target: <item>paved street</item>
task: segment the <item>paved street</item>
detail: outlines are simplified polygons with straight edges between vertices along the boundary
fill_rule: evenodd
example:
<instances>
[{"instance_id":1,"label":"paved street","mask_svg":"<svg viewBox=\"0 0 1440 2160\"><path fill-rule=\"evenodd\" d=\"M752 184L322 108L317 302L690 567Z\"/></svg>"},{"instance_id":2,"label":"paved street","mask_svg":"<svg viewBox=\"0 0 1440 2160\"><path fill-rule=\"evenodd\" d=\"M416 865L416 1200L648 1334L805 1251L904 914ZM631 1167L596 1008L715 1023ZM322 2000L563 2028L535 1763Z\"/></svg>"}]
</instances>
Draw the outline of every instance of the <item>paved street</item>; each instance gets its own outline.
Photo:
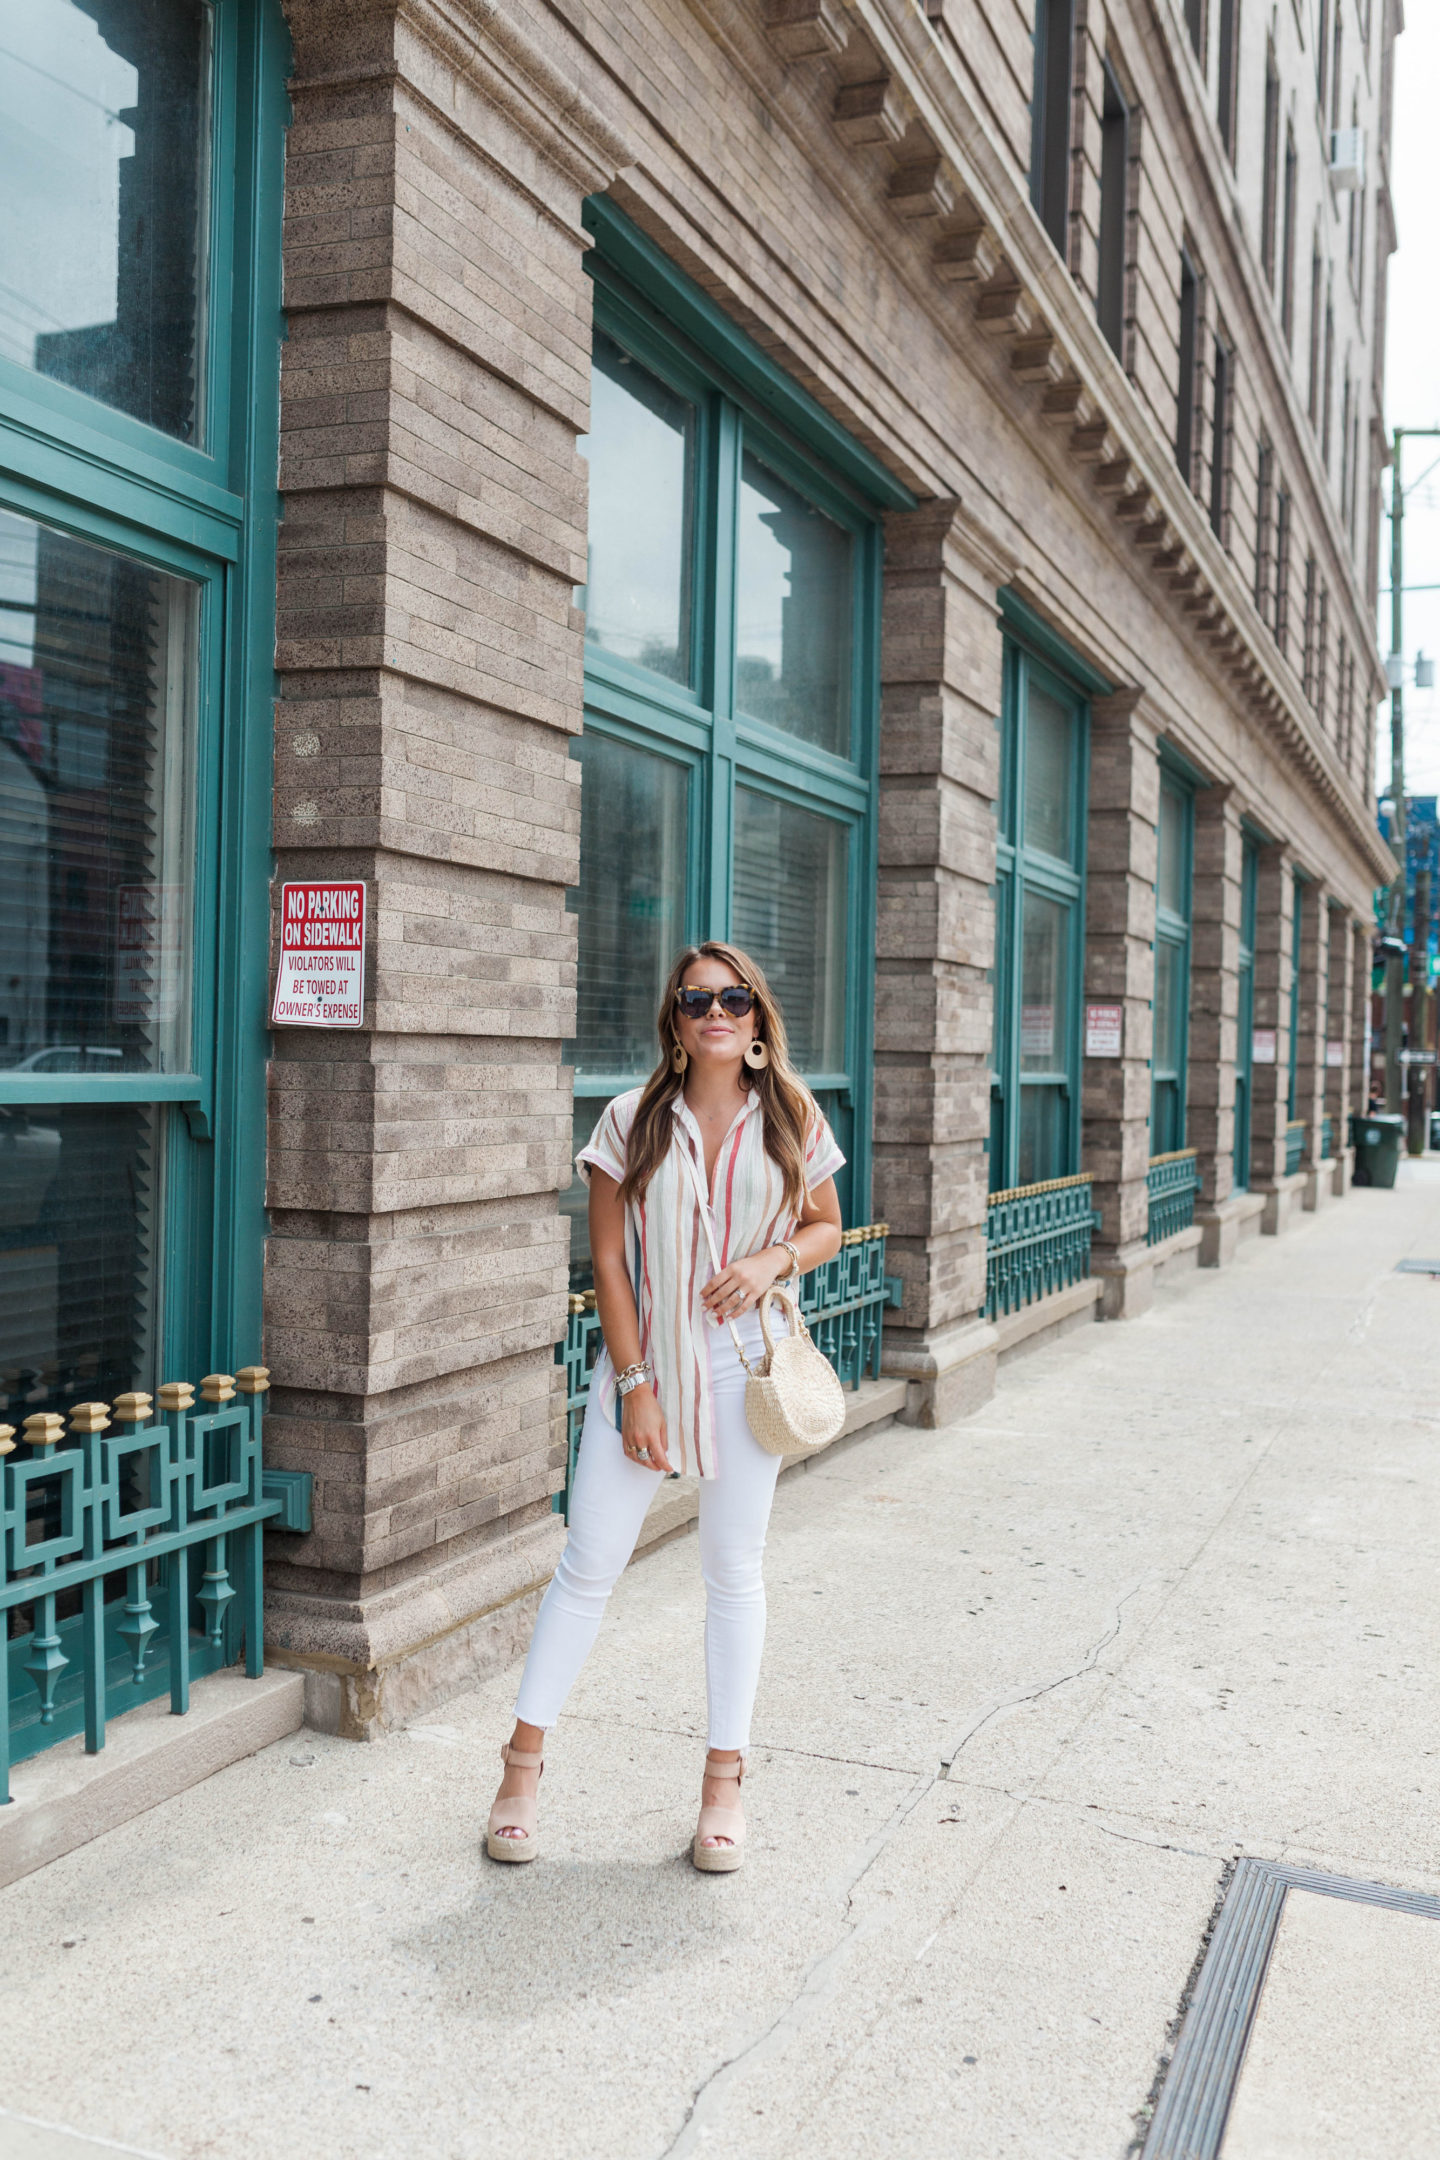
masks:
<instances>
[{"instance_id":1,"label":"paved street","mask_svg":"<svg viewBox=\"0 0 1440 2160\"><path fill-rule=\"evenodd\" d=\"M694 1537L682 1537L632 1568L549 1756L538 1867L502 1872L478 1850L513 1675L370 1749L302 1733L0 1894L5 2107L80 2137L0 2119L0 2148L13 2160L81 2160L99 2138L176 2160L635 2159L710 2152L729 2160L869 2160L887 2154L1118 2160L1130 2149L1229 1861L1241 1852L1440 1892L1435 1815L1440 1528L1440 1280L1394 1272L1402 1255L1440 1255L1440 1162L1404 1167L1396 1194L1361 1191L1218 1273L1184 1279L1140 1322L1087 1328L1012 1364L980 1416L933 1435L897 1428L782 1484L770 1549L771 1633L749 1789L753 1853L738 1877L698 1878L684 1860L698 1786L702 1608ZM1226 2158L1329 2154L1303 2120L1300 2068L1293 2103L1238 2112ZM1357 2088L1348 2155L1434 2153L1404 2111L1384 2129ZM1425 1934L1394 1979L1433 2035L1438 1963ZM1324 2047L1332 1990L1265 2072L1280 2082ZM1386 1937L1364 1969L1385 1986Z\"/></svg>"}]
</instances>

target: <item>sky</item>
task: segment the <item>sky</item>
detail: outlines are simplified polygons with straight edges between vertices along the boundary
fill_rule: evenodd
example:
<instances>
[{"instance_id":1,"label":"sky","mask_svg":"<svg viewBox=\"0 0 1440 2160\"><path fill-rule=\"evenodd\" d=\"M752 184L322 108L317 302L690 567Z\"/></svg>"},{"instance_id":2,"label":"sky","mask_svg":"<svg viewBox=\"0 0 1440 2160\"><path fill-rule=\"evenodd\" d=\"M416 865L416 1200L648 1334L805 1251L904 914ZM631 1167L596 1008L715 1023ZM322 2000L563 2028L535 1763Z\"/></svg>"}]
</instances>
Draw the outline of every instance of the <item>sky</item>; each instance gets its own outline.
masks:
<instances>
[{"instance_id":1,"label":"sky","mask_svg":"<svg viewBox=\"0 0 1440 2160\"><path fill-rule=\"evenodd\" d=\"M1388 427L1440 426L1440 252L1436 232L1436 207L1440 200L1440 129L1436 125L1440 78L1440 4L1435 0L1405 0L1406 29L1397 43L1391 177L1399 246L1391 260L1386 368L1386 419ZM1426 479L1426 470L1440 455L1439 438L1406 443L1402 455L1406 494L1404 584L1440 584L1440 461ZM1423 691L1409 686L1405 696L1407 795L1434 794L1440 790L1440 688ZM1404 656L1412 661L1418 648L1440 658L1440 591L1404 594ZM1390 647L1389 518L1382 522L1380 618L1382 652ZM1377 728L1377 783L1388 790L1390 767L1389 706L1381 707Z\"/></svg>"}]
</instances>

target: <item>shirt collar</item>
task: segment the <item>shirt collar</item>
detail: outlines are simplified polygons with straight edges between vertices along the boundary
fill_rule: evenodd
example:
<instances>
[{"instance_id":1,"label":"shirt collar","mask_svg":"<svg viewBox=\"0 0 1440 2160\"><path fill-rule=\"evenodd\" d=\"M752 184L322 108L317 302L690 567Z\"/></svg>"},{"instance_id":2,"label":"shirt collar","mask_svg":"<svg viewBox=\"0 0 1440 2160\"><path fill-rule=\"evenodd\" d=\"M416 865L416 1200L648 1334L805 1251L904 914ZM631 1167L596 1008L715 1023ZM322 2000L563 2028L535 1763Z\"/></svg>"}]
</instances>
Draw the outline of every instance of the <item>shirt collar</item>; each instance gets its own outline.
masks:
<instances>
[{"instance_id":1,"label":"shirt collar","mask_svg":"<svg viewBox=\"0 0 1440 2160\"><path fill-rule=\"evenodd\" d=\"M685 1128L703 1148L703 1140L698 1124L681 1091L672 1101L672 1113ZM727 1139L759 1106L759 1092L753 1088L747 1091L745 1102L723 1138Z\"/></svg>"}]
</instances>

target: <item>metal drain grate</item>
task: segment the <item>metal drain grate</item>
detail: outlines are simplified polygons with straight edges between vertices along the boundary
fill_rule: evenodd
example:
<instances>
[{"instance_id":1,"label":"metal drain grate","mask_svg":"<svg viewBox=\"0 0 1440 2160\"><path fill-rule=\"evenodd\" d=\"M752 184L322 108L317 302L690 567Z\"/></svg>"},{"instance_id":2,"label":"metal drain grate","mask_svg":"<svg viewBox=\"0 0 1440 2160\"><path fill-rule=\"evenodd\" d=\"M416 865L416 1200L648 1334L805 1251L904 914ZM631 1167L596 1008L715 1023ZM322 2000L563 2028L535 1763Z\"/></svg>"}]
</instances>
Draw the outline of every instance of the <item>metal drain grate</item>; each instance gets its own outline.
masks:
<instances>
[{"instance_id":1,"label":"metal drain grate","mask_svg":"<svg viewBox=\"0 0 1440 2160\"><path fill-rule=\"evenodd\" d=\"M1440 1259L1429 1259L1407 1258L1397 1262L1396 1272L1440 1276Z\"/></svg>"},{"instance_id":2,"label":"metal drain grate","mask_svg":"<svg viewBox=\"0 0 1440 2160\"><path fill-rule=\"evenodd\" d=\"M1440 1898L1375 1883L1247 1858L1240 1859L1203 1962L1143 2150L1142 2160L1217 2160L1287 1893L1291 1888L1440 1919Z\"/></svg>"}]
</instances>

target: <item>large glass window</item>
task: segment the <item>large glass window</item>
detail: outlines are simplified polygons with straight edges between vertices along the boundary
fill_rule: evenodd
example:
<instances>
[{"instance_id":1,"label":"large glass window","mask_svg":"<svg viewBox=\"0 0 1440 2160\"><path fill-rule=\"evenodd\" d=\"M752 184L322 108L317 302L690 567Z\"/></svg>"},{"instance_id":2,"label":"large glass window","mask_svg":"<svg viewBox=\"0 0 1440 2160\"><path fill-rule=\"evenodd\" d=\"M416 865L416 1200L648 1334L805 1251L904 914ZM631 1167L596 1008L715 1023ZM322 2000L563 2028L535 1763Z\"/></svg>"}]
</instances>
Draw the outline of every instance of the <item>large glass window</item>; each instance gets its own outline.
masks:
<instances>
[{"instance_id":1,"label":"large glass window","mask_svg":"<svg viewBox=\"0 0 1440 2160\"><path fill-rule=\"evenodd\" d=\"M1185 1147L1193 829L1193 794L1185 780L1166 765L1161 768L1157 864L1154 997L1152 1007L1152 1155L1168 1154Z\"/></svg>"},{"instance_id":2,"label":"large glass window","mask_svg":"<svg viewBox=\"0 0 1440 2160\"><path fill-rule=\"evenodd\" d=\"M990 1184L997 1191L1069 1174L1078 1167L1080 1019L1079 982L1083 928L1084 765L1087 728L1085 706L1062 682L1018 646L1007 646L1000 824L997 845L995 1008L991 1084Z\"/></svg>"},{"instance_id":3,"label":"large glass window","mask_svg":"<svg viewBox=\"0 0 1440 2160\"><path fill-rule=\"evenodd\" d=\"M575 1134L583 1139L609 1096L644 1079L654 1066L657 999L678 948L702 935L729 937L756 956L782 1003L793 1059L819 1091L849 1157L847 1208L868 1201L868 988L855 988L873 948L873 899L868 868L873 814L879 530L865 503L831 470L767 419L704 350L662 321L597 252L595 352L590 434L580 446L590 465L589 585L577 598L587 608L587 724L575 752L583 770L580 882L569 899L579 918ZM582 1185L565 1195L578 1282L587 1280Z\"/></svg>"},{"instance_id":4,"label":"large glass window","mask_svg":"<svg viewBox=\"0 0 1440 2160\"><path fill-rule=\"evenodd\" d=\"M255 473L276 470L283 19L272 0L32 0L6 12L0 80L0 1419L7 1423L261 1356L265 978L268 943L268 781L273 685L274 487L247 494Z\"/></svg>"},{"instance_id":5,"label":"large glass window","mask_svg":"<svg viewBox=\"0 0 1440 2160\"><path fill-rule=\"evenodd\" d=\"M853 533L828 516L749 452L743 461L740 497L735 679L737 707L747 714L846 757L849 751Z\"/></svg>"},{"instance_id":6,"label":"large glass window","mask_svg":"<svg viewBox=\"0 0 1440 2160\"><path fill-rule=\"evenodd\" d=\"M736 787L732 937L761 963L784 1011L791 1057L811 1075L834 1074L845 1068L849 826L835 818L744 786Z\"/></svg>"},{"instance_id":7,"label":"large glass window","mask_svg":"<svg viewBox=\"0 0 1440 2160\"><path fill-rule=\"evenodd\" d=\"M0 299L0 354L189 443L203 434L211 141L212 10L205 0L148 0L145 6L83 6L75 0L31 0L6 10L0 85L0 231L4 236Z\"/></svg>"},{"instance_id":8,"label":"large glass window","mask_svg":"<svg viewBox=\"0 0 1440 2160\"><path fill-rule=\"evenodd\" d=\"M189 1069L194 766L198 688L198 586L35 521L0 509L0 888L0 1067L21 1071L184 1071Z\"/></svg>"},{"instance_id":9,"label":"large glass window","mask_svg":"<svg viewBox=\"0 0 1440 2160\"><path fill-rule=\"evenodd\" d=\"M589 465L588 584L577 598L586 611L586 642L683 684L690 681L691 513L696 415L694 406L631 358L614 340L597 330L594 343L590 434L578 444Z\"/></svg>"}]
</instances>

